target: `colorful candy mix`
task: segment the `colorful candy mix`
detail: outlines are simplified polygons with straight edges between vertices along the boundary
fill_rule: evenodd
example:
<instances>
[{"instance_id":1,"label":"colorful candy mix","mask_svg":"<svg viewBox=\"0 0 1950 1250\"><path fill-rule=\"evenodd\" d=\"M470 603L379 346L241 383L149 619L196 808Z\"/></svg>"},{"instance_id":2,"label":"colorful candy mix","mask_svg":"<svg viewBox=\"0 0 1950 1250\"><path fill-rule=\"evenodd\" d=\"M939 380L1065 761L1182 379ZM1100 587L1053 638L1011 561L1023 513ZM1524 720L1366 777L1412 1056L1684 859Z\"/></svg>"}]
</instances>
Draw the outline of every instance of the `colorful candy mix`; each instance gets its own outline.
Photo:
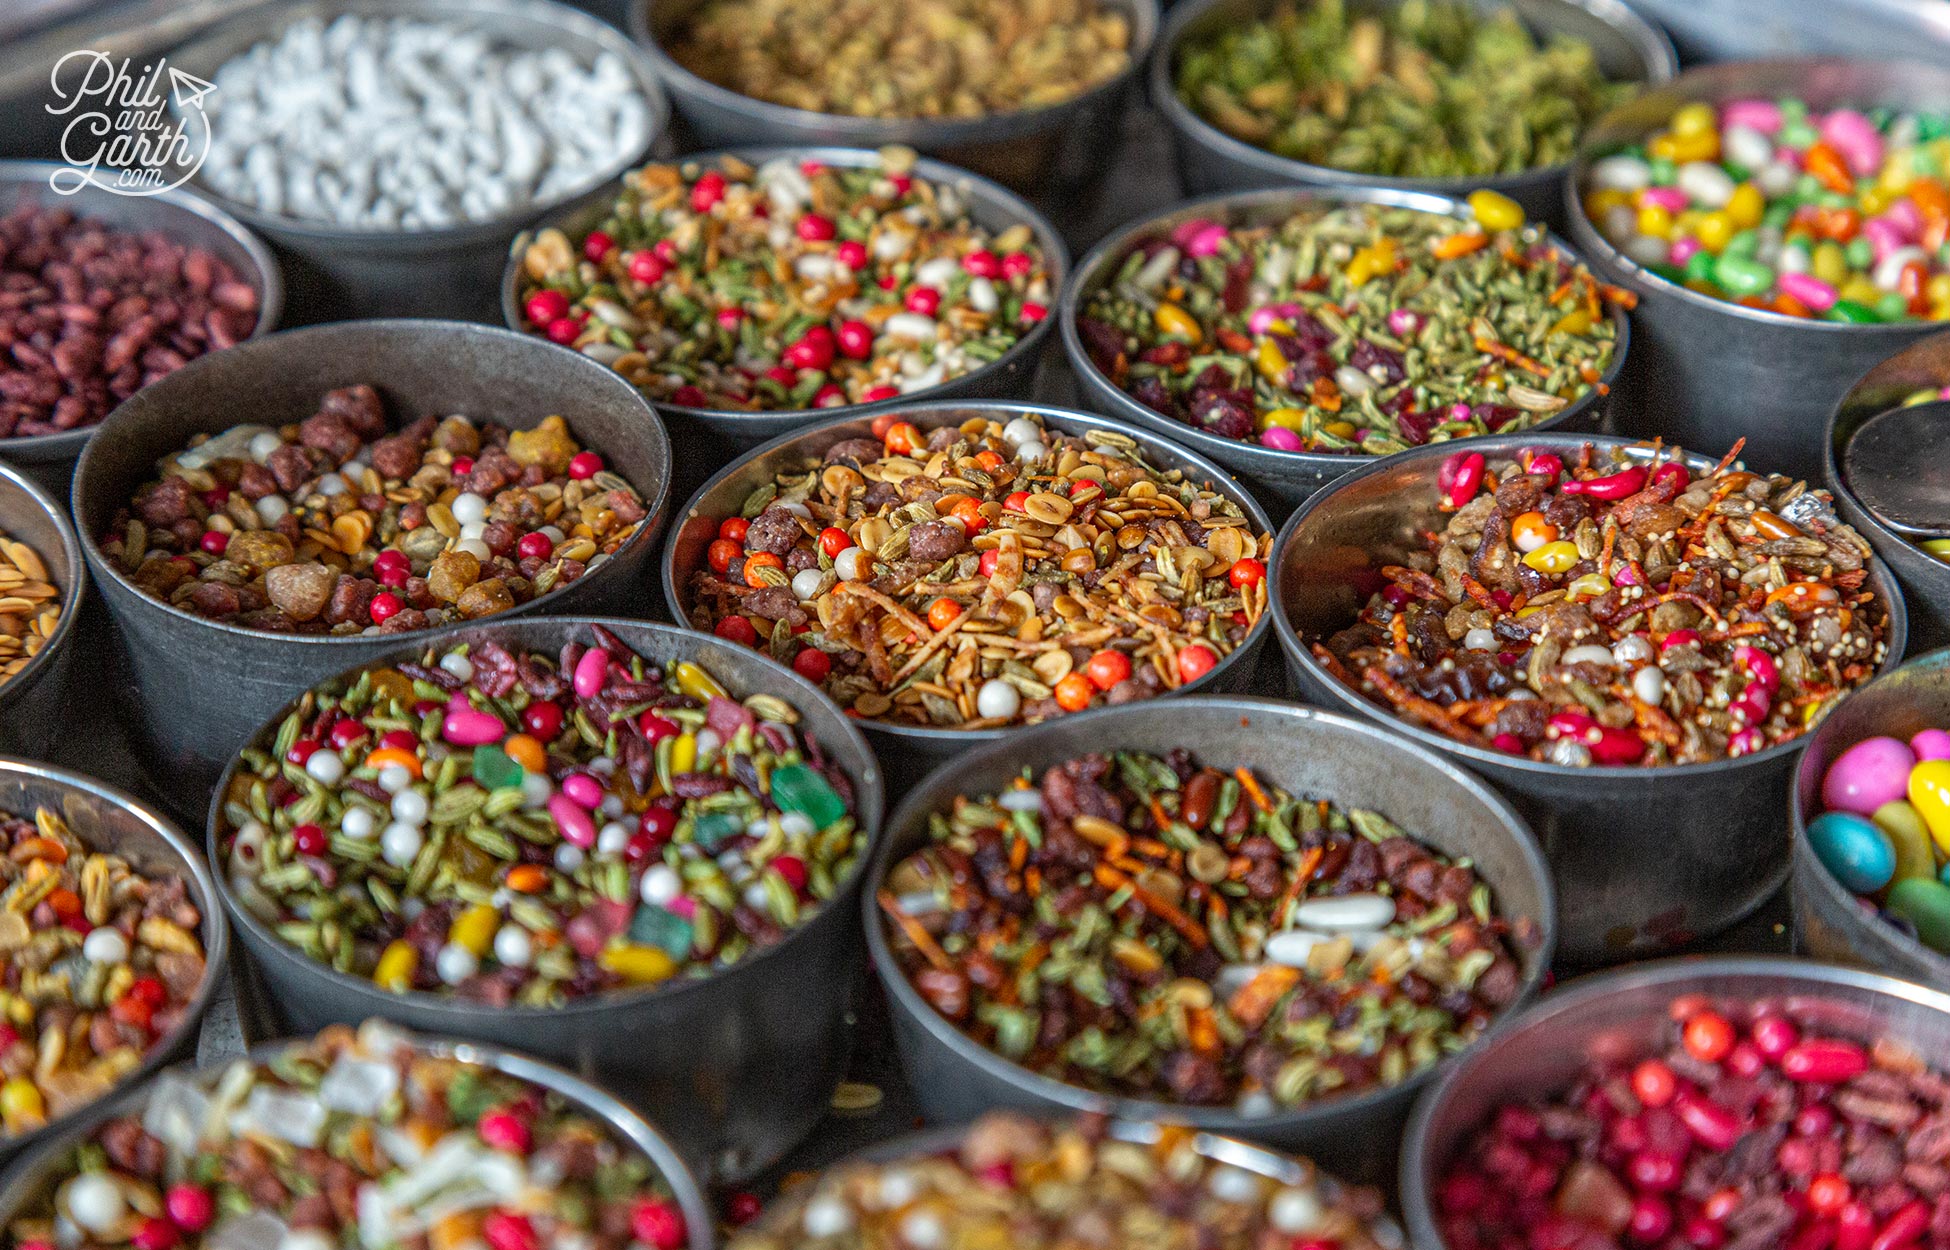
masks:
<instances>
[{"instance_id":1,"label":"colorful candy mix","mask_svg":"<svg viewBox=\"0 0 1950 1250\"><path fill-rule=\"evenodd\" d=\"M1950 955L1950 732L1939 726L1919 731L1906 739L1878 735L1855 743L1837 757L1824 774L1820 797L1823 811L1808 822L1807 837L1818 859L1845 889L1880 900L1882 907L1932 949Z\"/></svg>"}]
</instances>

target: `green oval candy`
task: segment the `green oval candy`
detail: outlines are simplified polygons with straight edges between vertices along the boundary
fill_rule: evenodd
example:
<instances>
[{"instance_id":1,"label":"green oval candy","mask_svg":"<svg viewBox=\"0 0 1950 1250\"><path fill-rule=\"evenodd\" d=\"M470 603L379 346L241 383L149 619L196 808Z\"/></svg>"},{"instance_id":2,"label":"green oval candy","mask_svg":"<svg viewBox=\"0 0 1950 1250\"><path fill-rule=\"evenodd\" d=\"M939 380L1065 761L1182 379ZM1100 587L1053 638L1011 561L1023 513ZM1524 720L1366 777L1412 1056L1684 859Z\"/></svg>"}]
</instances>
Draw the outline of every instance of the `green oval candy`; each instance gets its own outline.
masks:
<instances>
[{"instance_id":1,"label":"green oval candy","mask_svg":"<svg viewBox=\"0 0 1950 1250\"><path fill-rule=\"evenodd\" d=\"M1874 247L1866 237L1859 235L1845 245L1844 254L1849 263L1857 269L1866 269L1874 259Z\"/></svg>"},{"instance_id":2,"label":"green oval candy","mask_svg":"<svg viewBox=\"0 0 1950 1250\"><path fill-rule=\"evenodd\" d=\"M1685 271L1668 263L1662 262L1646 266L1651 272L1664 279L1675 284L1682 284L1686 277Z\"/></svg>"},{"instance_id":3,"label":"green oval candy","mask_svg":"<svg viewBox=\"0 0 1950 1250\"><path fill-rule=\"evenodd\" d=\"M1871 821L1887 835L1895 853L1895 880L1914 878L1933 879L1936 873L1936 860L1929 831L1921 815L1907 800L1897 799L1881 805L1871 816Z\"/></svg>"},{"instance_id":4,"label":"green oval candy","mask_svg":"<svg viewBox=\"0 0 1950 1250\"><path fill-rule=\"evenodd\" d=\"M1712 254L1702 249L1695 252L1688 258L1684 267L1684 274L1687 279L1710 280L1715 270L1716 260Z\"/></svg>"},{"instance_id":5,"label":"green oval candy","mask_svg":"<svg viewBox=\"0 0 1950 1250\"><path fill-rule=\"evenodd\" d=\"M1860 324L1878 324L1882 320L1873 309L1853 300L1837 300L1824 315L1828 320Z\"/></svg>"},{"instance_id":6,"label":"green oval candy","mask_svg":"<svg viewBox=\"0 0 1950 1250\"><path fill-rule=\"evenodd\" d=\"M1664 158L1654 158L1649 161L1651 184L1655 186L1668 186L1676 183L1677 165L1672 160Z\"/></svg>"},{"instance_id":7,"label":"green oval candy","mask_svg":"<svg viewBox=\"0 0 1950 1250\"><path fill-rule=\"evenodd\" d=\"M1750 228L1734 234L1723 249L1723 253L1747 259L1755 259L1760 243L1759 232Z\"/></svg>"},{"instance_id":8,"label":"green oval candy","mask_svg":"<svg viewBox=\"0 0 1950 1250\"><path fill-rule=\"evenodd\" d=\"M1914 926L1921 942L1939 952L1950 954L1950 888L1935 880L1911 878L1900 881L1890 890L1887 905L1889 911L1907 920Z\"/></svg>"},{"instance_id":9,"label":"green oval candy","mask_svg":"<svg viewBox=\"0 0 1950 1250\"><path fill-rule=\"evenodd\" d=\"M1816 130L1803 119L1785 121L1776 136L1777 142L1781 145L1800 151L1812 146L1818 137Z\"/></svg>"},{"instance_id":10,"label":"green oval candy","mask_svg":"<svg viewBox=\"0 0 1950 1250\"><path fill-rule=\"evenodd\" d=\"M1899 292L1887 292L1878 298L1875 308L1878 315L1885 321L1900 321L1908 315L1908 303Z\"/></svg>"},{"instance_id":11,"label":"green oval candy","mask_svg":"<svg viewBox=\"0 0 1950 1250\"><path fill-rule=\"evenodd\" d=\"M1714 266L1714 281L1734 297L1760 294L1773 284L1775 277L1773 269L1756 261L1737 256L1723 254Z\"/></svg>"},{"instance_id":12,"label":"green oval candy","mask_svg":"<svg viewBox=\"0 0 1950 1250\"><path fill-rule=\"evenodd\" d=\"M1783 229L1791 221L1794 210L1793 205L1783 202L1776 202L1768 207L1763 214L1762 225Z\"/></svg>"}]
</instances>

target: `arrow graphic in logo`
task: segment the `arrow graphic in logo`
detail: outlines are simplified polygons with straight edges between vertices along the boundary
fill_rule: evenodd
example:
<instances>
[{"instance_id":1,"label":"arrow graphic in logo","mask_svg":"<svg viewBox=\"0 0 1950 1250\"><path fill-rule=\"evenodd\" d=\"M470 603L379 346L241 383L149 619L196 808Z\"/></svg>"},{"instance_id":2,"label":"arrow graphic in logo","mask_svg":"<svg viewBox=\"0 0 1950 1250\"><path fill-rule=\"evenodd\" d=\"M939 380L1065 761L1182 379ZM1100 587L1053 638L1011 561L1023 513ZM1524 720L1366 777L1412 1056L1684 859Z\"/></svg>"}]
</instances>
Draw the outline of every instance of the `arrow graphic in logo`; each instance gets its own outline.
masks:
<instances>
[{"instance_id":1,"label":"arrow graphic in logo","mask_svg":"<svg viewBox=\"0 0 1950 1250\"><path fill-rule=\"evenodd\" d=\"M200 108L203 97L215 89L214 84L172 66L168 70L173 98L179 109Z\"/></svg>"}]
</instances>

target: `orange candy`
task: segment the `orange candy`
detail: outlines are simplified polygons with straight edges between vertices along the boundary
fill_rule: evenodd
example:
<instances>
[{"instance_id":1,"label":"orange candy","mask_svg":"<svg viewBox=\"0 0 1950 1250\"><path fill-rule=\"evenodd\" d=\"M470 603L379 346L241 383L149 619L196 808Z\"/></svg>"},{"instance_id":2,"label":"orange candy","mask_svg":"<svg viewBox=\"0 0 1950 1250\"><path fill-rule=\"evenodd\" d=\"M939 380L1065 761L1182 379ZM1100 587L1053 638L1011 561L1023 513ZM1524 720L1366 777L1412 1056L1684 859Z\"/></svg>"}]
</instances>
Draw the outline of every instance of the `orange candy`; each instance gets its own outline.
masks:
<instances>
[{"instance_id":1,"label":"orange candy","mask_svg":"<svg viewBox=\"0 0 1950 1250\"><path fill-rule=\"evenodd\" d=\"M80 913L82 909L82 901L72 890L58 888L48 894L45 900L57 916L68 917Z\"/></svg>"},{"instance_id":2,"label":"orange candy","mask_svg":"<svg viewBox=\"0 0 1950 1250\"><path fill-rule=\"evenodd\" d=\"M370 752L364 761L364 766L376 769L382 769L390 765L397 765L407 769L415 779L422 777L421 762L414 753L399 748L383 747Z\"/></svg>"},{"instance_id":3,"label":"orange candy","mask_svg":"<svg viewBox=\"0 0 1950 1250\"><path fill-rule=\"evenodd\" d=\"M937 631L945 629L961 615L963 611L961 604L949 598L943 597L934 600L929 606L927 616L930 627Z\"/></svg>"},{"instance_id":4,"label":"orange candy","mask_svg":"<svg viewBox=\"0 0 1950 1250\"><path fill-rule=\"evenodd\" d=\"M1808 148L1803 157L1804 170L1811 174L1829 190L1842 194L1853 194L1855 189L1853 179L1845 161L1838 151L1824 142L1817 142Z\"/></svg>"},{"instance_id":5,"label":"orange candy","mask_svg":"<svg viewBox=\"0 0 1950 1250\"><path fill-rule=\"evenodd\" d=\"M509 888L520 893L532 894L541 891L547 885L547 873L540 865L530 864L519 864L509 869L505 882Z\"/></svg>"},{"instance_id":6,"label":"orange candy","mask_svg":"<svg viewBox=\"0 0 1950 1250\"><path fill-rule=\"evenodd\" d=\"M907 422L895 422L888 427L884 436L884 442L887 453L896 456L911 455L925 446L925 441L917 427Z\"/></svg>"},{"instance_id":7,"label":"orange candy","mask_svg":"<svg viewBox=\"0 0 1950 1250\"><path fill-rule=\"evenodd\" d=\"M769 567L783 571L783 563L779 556L766 552L760 552L747 556L744 568L744 579L749 587L761 588L768 584L760 575L760 570Z\"/></svg>"},{"instance_id":8,"label":"orange candy","mask_svg":"<svg viewBox=\"0 0 1950 1250\"><path fill-rule=\"evenodd\" d=\"M504 753L530 773L541 774L546 772L546 751L543 745L537 738L524 733L512 735L503 745Z\"/></svg>"},{"instance_id":9,"label":"orange candy","mask_svg":"<svg viewBox=\"0 0 1950 1250\"><path fill-rule=\"evenodd\" d=\"M1072 672L1057 682L1054 691L1054 696L1060 707L1069 712L1081 711L1089 706L1096 690L1090 679L1080 672Z\"/></svg>"},{"instance_id":10,"label":"orange candy","mask_svg":"<svg viewBox=\"0 0 1950 1250\"><path fill-rule=\"evenodd\" d=\"M38 859L46 860L57 865L65 863L69 857L68 849L59 841L45 837L35 836L23 840L11 850L10 859L22 863Z\"/></svg>"}]
</instances>

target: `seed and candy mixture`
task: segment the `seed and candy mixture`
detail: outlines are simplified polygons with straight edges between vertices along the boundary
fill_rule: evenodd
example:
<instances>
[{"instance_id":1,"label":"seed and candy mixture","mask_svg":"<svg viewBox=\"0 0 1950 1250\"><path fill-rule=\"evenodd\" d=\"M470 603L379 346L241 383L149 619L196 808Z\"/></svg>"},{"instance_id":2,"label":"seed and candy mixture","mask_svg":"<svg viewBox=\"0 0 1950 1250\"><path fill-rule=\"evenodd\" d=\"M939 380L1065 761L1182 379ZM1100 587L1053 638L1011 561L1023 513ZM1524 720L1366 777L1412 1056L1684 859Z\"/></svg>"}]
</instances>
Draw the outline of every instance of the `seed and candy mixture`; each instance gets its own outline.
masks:
<instances>
[{"instance_id":1,"label":"seed and candy mixture","mask_svg":"<svg viewBox=\"0 0 1950 1250\"><path fill-rule=\"evenodd\" d=\"M283 1044L266 1060L240 1059L212 1072L164 1073L139 1108L100 1125L54 1169L43 1191L9 1224L10 1244L20 1250L379 1250L389 1247L488 1247L492 1250L677 1250L687 1244L686 1219L651 1162L564 1095L481 1064L436 1055L381 1021L370 1021L357 1031L335 1026L311 1040Z\"/></svg>"},{"instance_id":2,"label":"seed and candy mixture","mask_svg":"<svg viewBox=\"0 0 1950 1250\"><path fill-rule=\"evenodd\" d=\"M1556 250L1508 197L1482 190L1469 197L1474 219L1358 203L1299 209L1275 221L1249 224L1196 219L1138 241L1107 283L1086 297L1076 327L1094 366L1138 402L1194 429L1279 450L1383 455L1430 442L1530 428L1605 386L1617 343L1611 308L1632 306L1631 294L1598 284L1586 269Z\"/></svg>"},{"instance_id":3,"label":"seed and candy mixture","mask_svg":"<svg viewBox=\"0 0 1950 1250\"><path fill-rule=\"evenodd\" d=\"M1797 98L1688 104L1673 115L1666 130L1595 162L1584 177L1584 210L1601 232L1628 257L1667 279L1720 299L1795 317L1854 323L1950 319L1950 260L1943 248L1950 231L1950 114L1873 109L1816 110Z\"/></svg>"},{"instance_id":4,"label":"seed and candy mixture","mask_svg":"<svg viewBox=\"0 0 1950 1250\"><path fill-rule=\"evenodd\" d=\"M1151 1140L1134 1139L1093 1116L1053 1126L1016 1114L997 1112L975 1122L954 1150L879 1164L846 1163L816 1178L731 1243L731 1250L892 1250L896 1247L1009 1246L1022 1250L1058 1250L1085 1245L1200 1247L1204 1250L1285 1250L1302 1247L1343 1250L1395 1250L1403 1243L1375 1191L1344 1186L1302 1159L1299 1176L1282 1181L1199 1153L1194 1133L1171 1125L1153 1130Z\"/></svg>"},{"instance_id":5,"label":"seed and candy mixture","mask_svg":"<svg viewBox=\"0 0 1950 1250\"><path fill-rule=\"evenodd\" d=\"M756 168L729 157L711 167L695 162L649 165L625 177L614 207L598 228L573 241L556 228L544 229L524 252L519 295L528 328L611 366L655 400L693 408L748 411L810 409L880 401L938 386L999 359L1046 316L1054 295L1051 266L1026 224L992 233L973 221L964 191L913 174L913 152L887 148L878 165L854 168L778 158Z\"/></svg>"},{"instance_id":6,"label":"seed and candy mixture","mask_svg":"<svg viewBox=\"0 0 1950 1250\"><path fill-rule=\"evenodd\" d=\"M577 580L633 538L648 514L635 488L577 442L560 416L548 416L532 431L462 416L420 416L393 430L375 388L361 384L329 391L312 417L280 428L242 423L166 457L101 538L103 552L146 594L201 617L268 632L316 634L400 633L490 616Z\"/></svg>"},{"instance_id":7,"label":"seed and candy mixture","mask_svg":"<svg viewBox=\"0 0 1950 1250\"><path fill-rule=\"evenodd\" d=\"M699 77L745 95L809 112L880 118L970 118L1059 105L1123 73L1131 66L1131 21L1126 11L1098 0L874 0L708 0L679 28L669 46L673 59Z\"/></svg>"},{"instance_id":8,"label":"seed and candy mixture","mask_svg":"<svg viewBox=\"0 0 1950 1250\"><path fill-rule=\"evenodd\" d=\"M1650 766L1699 763L1750 754L1800 737L1841 696L1872 678L1887 656L1888 606L1866 587L1870 545L1833 513L1829 494L1780 475L1759 475L1732 467L1739 448L1698 478L1677 457L1629 457L1623 447L1588 444L1489 460L1481 453L1458 452L1438 474L1448 521L1406 565L1379 569L1387 584L1369 599L1355 624L1311 645L1328 671L1381 705L1457 742L1562 765Z\"/></svg>"},{"instance_id":9,"label":"seed and candy mixture","mask_svg":"<svg viewBox=\"0 0 1950 1250\"><path fill-rule=\"evenodd\" d=\"M1804 998L1784 1003L1714 1003L1689 995L1675 1000L1653 1054L1594 1056L1575 1086L1529 1104L1505 1104L1462 1151L1435 1190L1434 1214L1447 1250L1613 1250L1622 1245L1684 1250L1708 1247L1730 1250L1890 1250L1950 1244L1950 1079L1895 1041L1837 1035L1835 1010Z\"/></svg>"},{"instance_id":10,"label":"seed and candy mixture","mask_svg":"<svg viewBox=\"0 0 1950 1250\"><path fill-rule=\"evenodd\" d=\"M896 956L921 997L975 1040L1039 1074L1104 1093L1190 1105L1229 1105L1250 1116L1402 1082L1470 1043L1521 990L1523 973L1511 946L1536 939L1534 923L1495 915L1489 888L1468 864L1432 852L1376 813L1296 798L1241 767L1227 774L1180 749L1163 758L1132 752L1087 755L1023 777L1000 795L958 797L951 810L929 816L930 844L894 867L879 899Z\"/></svg>"},{"instance_id":11,"label":"seed and candy mixture","mask_svg":"<svg viewBox=\"0 0 1950 1250\"><path fill-rule=\"evenodd\" d=\"M1486 12L1458 0L1406 0L1400 4L1366 5L1339 0L1283 1L1264 17L1229 24L1187 41L1178 55L1177 94L1200 116L1234 138L1291 159L1342 170L1395 177L1442 179L1522 172L1571 160L1584 125L1632 95L1632 85L1607 83L1589 44L1560 33L1541 46L1512 8Z\"/></svg>"},{"instance_id":12,"label":"seed and candy mixture","mask_svg":"<svg viewBox=\"0 0 1950 1250\"><path fill-rule=\"evenodd\" d=\"M0 1122L7 1137L30 1132L102 1096L141 1065L150 1050L175 1030L204 982L205 958L199 934L203 916L178 875L145 876L120 855L88 849L57 812L43 807L29 817L0 811L0 1014Z\"/></svg>"},{"instance_id":13,"label":"seed and candy mixture","mask_svg":"<svg viewBox=\"0 0 1950 1250\"><path fill-rule=\"evenodd\" d=\"M863 848L849 781L797 727L798 713L768 693L736 700L699 664L647 662L606 630L593 626L590 643L568 642L558 655L513 652L493 642L429 647L418 661L369 670L306 694L268 747L247 747L227 792L220 841L230 882L253 913L308 956L395 992L430 992L499 1005L545 1007L594 993L710 974L783 939L836 892Z\"/></svg>"},{"instance_id":14,"label":"seed and candy mixture","mask_svg":"<svg viewBox=\"0 0 1950 1250\"><path fill-rule=\"evenodd\" d=\"M1825 771L1820 792L1821 811L1807 825L1807 838L1818 859L1842 886L1864 897L1865 906L1881 906L1884 915L1938 953L1950 954L1950 731L1940 725L1919 730L1906 739L1884 735L1863 738L1838 755Z\"/></svg>"},{"instance_id":15,"label":"seed and candy mixture","mask_svg":"<svg viewBox=\"0 0 1950 1250\"><path fill-rule=\"evenodd\" d=\"M1045 427L1038 417L980 418L924 433L895 414L882 414L869 437L850 438L751 494L738 516L725 518L690 582L692 622L727 639L765 647L860 717L894 723L980 729L1151 697L1200 679L1246 640L1266 610L1265 563L1272 542L1232 499L1178 471L1152 468L1129 436L1100 430L1073 437Z\"/></svg>"}]
</instances>

